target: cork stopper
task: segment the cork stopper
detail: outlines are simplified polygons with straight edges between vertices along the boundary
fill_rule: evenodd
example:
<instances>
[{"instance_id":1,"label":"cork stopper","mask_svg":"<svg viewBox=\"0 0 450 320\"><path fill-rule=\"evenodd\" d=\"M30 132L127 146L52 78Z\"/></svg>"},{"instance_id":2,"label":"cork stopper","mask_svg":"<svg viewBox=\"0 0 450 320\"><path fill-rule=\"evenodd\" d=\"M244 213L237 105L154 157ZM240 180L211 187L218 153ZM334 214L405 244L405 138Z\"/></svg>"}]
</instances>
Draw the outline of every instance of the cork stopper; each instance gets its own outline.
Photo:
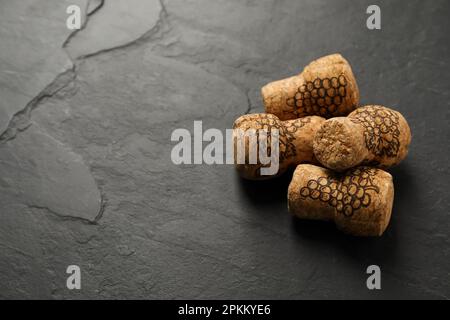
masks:
<instances>
[{"instance_id":1,"label":"cork stopper","mask_svg":"<svg viewBox=\"0 0 450 320\"><path fill-rule=\"evenodd\" d=\"M272 82L264 86L261 91L266 112L277 115L282 120L294 119L310 115L317 115L326 118L341 116L345 116L356 108L359 102L359 90L352 70L348 62L339 54L333 54L318 59L310 63L299 75Z\"/></svg>"},{"instance_id":2,"label":"cork stopper","mask_svg":"<svg viewBox=\"0 0 450 320\"><path fill-rule=\"evenodd\" d=\"M391 217L394 195L392 176L388 173L380 169L362 166L347 171L343 173L339 173L320 167L308 164L300 164L296 169L288 189L288 210L298 218L318 220L334 221L337 227L346 233L357 236L381 236L387 228Z\"/></svg>"},{"instance_id":3,"label":"cork stopper","mask_svg":"<svg viewBox=\"0 0 450 320\"><path fill-rule=\"evenodd\" d=\"M275 115L269 114L249 114L240 117L235 121L233 129L234 156L236 168L242 177L247 179L256 180L270 179L279 175L286 171L290 167L296 166L301 163L317 163L313 150L313 140L317 131L326 119L316 116L312 116L286 121L279 120ZM275 152L277 152L277 171L272 174L262 174L261 169L270 167L274 165ZM269 146L268 153L272 158L272 162L264 164L260 158L260 152L264 152ZM268 141L264 144L259 138L261 134L260 130L266 130ZM278 130L278 145L272 145L272 139L276 139L273 134L273 129ZM253 163L252 160L252 149L253 151ZM255 136L249 135L253 132ZM238 139L239 135L241 138L240 142Z\"/></svg>"},{"instance_id":4,"label":"cork stopper","mask_svg":"<svg viewBox=\"0 0 450 320\"><path fill-rule=\"evenodd\" d=\"M314 153L317 159L323 166L338 171L342 171L360 165L364 164L382 168L388 168L398 164L406 157L411 139L411 131L404 117L398 112L389 108L377 105L368 105L357 109L351 113L348 117L333 118L326 121L318 131L313 142Z\"/></svg>"}]
</instances>

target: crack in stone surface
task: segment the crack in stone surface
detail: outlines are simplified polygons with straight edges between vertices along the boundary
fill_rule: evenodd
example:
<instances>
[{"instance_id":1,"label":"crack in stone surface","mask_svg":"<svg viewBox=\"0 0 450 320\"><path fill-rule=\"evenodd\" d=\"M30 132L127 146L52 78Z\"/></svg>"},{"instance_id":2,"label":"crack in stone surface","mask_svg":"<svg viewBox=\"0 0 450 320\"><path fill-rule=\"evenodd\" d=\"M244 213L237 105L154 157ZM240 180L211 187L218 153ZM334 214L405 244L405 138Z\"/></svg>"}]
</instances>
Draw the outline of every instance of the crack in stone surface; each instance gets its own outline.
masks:
<instances>
[{"instance_id":1,"label":"crack in stone surface","mask_svg":"<svg viewBox=\"0 0 450 320\"><path fill-rule=\"evenodd\" d=\"M103 7L105 0L89 0L89 3L87 9L87 16L90 16L94 14Z\"/></svg>"},{"instance_id":2,"label":"crack in stone surface","mask_svg":"<svg viewBox=\"0 0 450 320\"><path fill-rule=\"evenodd\" d=\"M13 139L0 144L0 191L3 195L5 204L23 203L30 207L43 209L60 216L75 217L94 223L101 219L105 209L105 202L97 183L82 157L46 132L35 123Z\"/></svg>"},{"instance_id":3,"label":"crack in stone surface","mask_svg":"<svg viewBox=\"0 0 450 320\"><path fill-rule=\"evenodd\" d=\"M13 116L8 125L6 130L0 135L0 143L13 139L16 137L17 132L22 132L28 128L30 124L32 111L36 109L42 101L55 95L69 85L75 79L76 75L75 71L75 67L73 64L72 68L65 71L60 74L45 88L22 109Z\"/></svg>"},{"instance_id":4,"label":"crack in stone surface","mask_svg":"<svg viewBox=\"0 0 450 320\"><path fill-rule=\"evenodd\" d=\"M89 0L84 17L83 23L80 29L77 29L71 33L69 35L63 43L61 47L65 49L69 43L72 39L74 37L80 32L85 29L89 21L89 18L99 10L103 7L104 3L105 0L99 0L99 4L95 7L93 8L89 8L90 4L93 3L93 0ZM70 55L67 53L69 57L70 59Z\"/></svg>"},{"instance_id":5,"label":"crack in stone surface","mask_svg":"<svg viewBox=\"0 0 450 320\"><path fill-rule=\"evenodd\" d=\"M167 15L163 0L152 0L148 2L137 0L133 0L134 4L128 1L118 0L113 2L105 2L100 13L93 17L95 21L92 21L90 26L86 27L69 41L65 47L73 59L80 60L101 54L137 45L150 39L159 31ZM114 23L118 23L117 30L129 28L129 32L131 36L128 34L120 40L114 40L123 43L108 43L109 39L114 39L110 33L114 31ZM135 21L120 21L120 18L115 16L121 9L124 5L136 15ZM134 34L138 26L143 29L143 32ZM98 44L98 38L105 39L106 43ZM159 5L157 17L155 14L155 4ZM152 24L150 29L144 28L144 24ZM141 25L135 23L137 21L143 24ZM92 51L92 47L98 48ZM125 22L131 25L126 26Z\"/></svg>"},{"instance_id":6,"label":"crack in stone surface","mask_svg":"<svg viewBox=\"0 0 450 320\"><path fill-rule=\"evenodd\" d=\"M0 62L0 97L0 135L5 131L12 117L21 110L59 75L72 67L70 59L60 46L72 32L65 27L65 9L69 4L78 5L84 13L88 0L52 0L46 1L24 0L19 2L4 3L0 12L0 35L1 39ZM22 35L19 39L16 35ZM86 17L82 16L83 22Z\"/></svg>"},{"instance_id":7,"label":"crack in stone surface","mask_svg":"<svg viewBox=\"0 0 450 320\"><path fill-rule=\"evenodd\" d=\"M0 135L0 145L15 138L19 132L23 132L29 128L31 124L31 114L45 99L53 97L76 79L76 64L72 61L71 67L57 75L54 80L50 83L21 110L15 113L10 120L5 130ZM103 216L106 205L105 196L101 193L100 200L100 207L94 219L91 220L76 216L66 215L57 212L45 206L27 205L31 208L44 210L56 216L69 220L73 220L85 222L92 224L96 224ZM84 22L82 28L71 33L69 35L63 43L61 47L63 50L77 33L85 28L90 17L100 10L104 4L104 0L101 0L91 8L85 7L85 14L83 17ZM67 58L71 59L67 53Z\"/></svg>"},{"instance_id":8,"label":"crack in stone surface","mask_svg":"<svg viewBox=\"0 0 450 320\"><path fill-rule=\"evenodd\" d=\"M57 212L47 207L43 206L31 205L27 205L28 208L47 212L63 220L68 221L77 221L82 222L88 224L95 224L97 220L93 220L82 218L77 216L65 215Z\"/></svg>"}]
</instances>

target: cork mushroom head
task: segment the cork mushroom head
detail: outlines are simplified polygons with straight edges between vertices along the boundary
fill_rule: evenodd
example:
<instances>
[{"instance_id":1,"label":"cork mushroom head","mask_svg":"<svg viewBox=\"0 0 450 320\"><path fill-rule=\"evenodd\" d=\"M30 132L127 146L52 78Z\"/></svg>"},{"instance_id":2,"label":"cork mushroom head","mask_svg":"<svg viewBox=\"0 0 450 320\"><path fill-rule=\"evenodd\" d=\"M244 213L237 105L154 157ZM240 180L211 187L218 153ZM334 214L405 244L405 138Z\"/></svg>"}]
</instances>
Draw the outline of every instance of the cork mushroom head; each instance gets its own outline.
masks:
<instances>
[{"instance_id":1,"label":"cork mushroom head","mask_svg":"<svg viewBox=\"0 0 450 320\"><path fill-rule=\"evenodd\" d=\"M348 61L339 54L333 54L318 59L312 62L298 75L281 80L272 82L264 86L261 91L266 112L277 115L282 120L286 120L293 119L310 115L317 115L325 118L329 118L339 116L345 116L356 108L359 102L359 91L356 80Z\"/></svg>"}]
</instances>

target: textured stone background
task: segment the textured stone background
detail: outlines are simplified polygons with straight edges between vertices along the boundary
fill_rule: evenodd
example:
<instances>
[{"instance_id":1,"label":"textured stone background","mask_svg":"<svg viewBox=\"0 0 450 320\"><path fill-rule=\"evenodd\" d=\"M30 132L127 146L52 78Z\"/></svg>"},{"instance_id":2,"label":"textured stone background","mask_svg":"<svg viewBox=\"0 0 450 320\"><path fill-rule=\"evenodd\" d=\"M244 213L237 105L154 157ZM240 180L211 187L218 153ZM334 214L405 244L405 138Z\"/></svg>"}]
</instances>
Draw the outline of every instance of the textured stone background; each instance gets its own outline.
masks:
<instances>
[{"instance_id":1,"label":"textured stone background","mask_svg":"<svg viewBox=\"0 0 450 320\"><path fill-rule=\"evenodd\" d=\"M373 1L275 0L109 0L25 0L0 3L0 298L410 298L450 298L449 136L450 130L449 1L375 1L382 9L382 31L369 31L365 26L367 6ZM170 160L170 133L176 128L193 129L193 120L203 120L204 128L230 128L235 118L243 113L262 111L259 89L265 83L297 73L312 59L340 51L351 63L361 89L362 103L376 103L394 107L407 117L414 135L409 158L393 171L396 192L392 223L380 239L357 239L339 233L332 224L298 221L287 214L286 189L291 175L263 183L242 182L231 166L175 166ZM83 8L84 29L73 33L65 27L67 5L76 3ZM68 291L65 286L67 265L76 264L82 268L82 291ZM382 270L382 291L366 290L366 266L378 263Z\"/></svg>"}]
</instances>

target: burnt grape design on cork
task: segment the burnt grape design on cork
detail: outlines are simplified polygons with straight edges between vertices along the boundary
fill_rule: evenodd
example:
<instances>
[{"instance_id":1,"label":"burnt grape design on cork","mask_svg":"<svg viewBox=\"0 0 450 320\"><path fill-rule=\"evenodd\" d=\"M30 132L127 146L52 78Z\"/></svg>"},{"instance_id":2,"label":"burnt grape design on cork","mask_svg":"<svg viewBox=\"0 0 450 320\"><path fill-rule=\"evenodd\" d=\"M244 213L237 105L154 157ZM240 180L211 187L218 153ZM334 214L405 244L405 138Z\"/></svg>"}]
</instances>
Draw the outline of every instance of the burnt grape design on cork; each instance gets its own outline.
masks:
<instances>
[{"instance_id":1,"label":"burnt grape design on cork","mask_svg":"<svg viewBox=\"0 0 450 320\"><path fill-rule=\"evenodd\" d=\"M300 188L300 195L305 198L308 197L315 200L318 199L323 202L327 203L341 213L348 217L352 216L355 211L362 207L368 207L371 202L371 197L369 191L379 193L379 188L373 184L372 178L377 174L378 169L370 168L356 168L349 171L345 174L334 173L332 176L309 180L306 187Z\"/></svg>"},{"instance_id":2,"label":"burnt grape design on cork","mask_svg":"<svg viewBox=\"0 0 450 320\"><path fill-rule=\"evenodd\" d=\"M310 122L311 122L311 118L300 118L293 121L291 121L285 122L285 131L286 141L284 142L286 147L286 150L282 157L284 159L291 157L295 157L297 154L297 149L294 143L294 142L296 138L296 132ZM279 143L283 143L281 139Z\"/></svg>"},{"instance_id":3,"label":"burnt grape design on cork","mask_svg":"<svg viewBox=\"0 0 450 320\"><path fill-rule=\"evenodd\" d=\"M233 129L239 128L242 124L248 122L252 122L251 128L256 130L256 138L259 143L259 138L260 130L266 130L267 136L267 143L266 141L267 149L267 155L271 157L271 148L272 130L277 129L279 132L279 142L280 146L283 142L282 135L282 129L280 124L278 118L273 115L269 114L260 114L248 117L240 119L234 123Z\"/></svg>"},{"instance_id":4,"label":"burnt grape design on cork","mask_svg":"<svg viewBox=\"0 0 450 320\"><path fill-rule=\"evenodd\" d=\"M355 114L351 119L352 122L360 124L364 127L364 136L367 149L373 152L375 155L380 156L397 157L400 146L399 138L400 134L399 125L399 116L394 112L385 108L374 106L368 107L361 110L356 109Z\"/></svg>"},{"instance_id":5,"label":"burnt grape design on cork","mask_svg":"<svg viewBox=\"0 0 450 320\"><path fill-rule=\"evenodd\" d=\"M300 117L307 115L314 115L316 114L328 118L337 115L338 108L344 101L347 91L347 79L342 73L339 77L325 78L317 78L313 81L309 81L300 86L294 96L286 101L287 105L293 108L294 112Z\"/></svg>"},{"instance_id":6,"label":"burnt grape design on cork","mask_svg":"<svg viewBox=\"0 0 450 320\"><path fill-rule=\"evenodd\" d=\"M279 150L286 150L280 153L279 157L281 162L290 157L293 157L297 155L297 149L294 143L295 139L295 135L298 130L311 121L311 118L301 118L291 121L283 122L284 125L280 125L280 120L275 116L271 114L258 114L257 116L247 117L236 122L233 127L234 129L239 127L246 122L252 122L257 124L252 128L256 129L257 141L259 141L259 130L266 130L267 134L267 154L271 156L271 134L273 129L279 130Z\"/></svg>"}]
</instances>

